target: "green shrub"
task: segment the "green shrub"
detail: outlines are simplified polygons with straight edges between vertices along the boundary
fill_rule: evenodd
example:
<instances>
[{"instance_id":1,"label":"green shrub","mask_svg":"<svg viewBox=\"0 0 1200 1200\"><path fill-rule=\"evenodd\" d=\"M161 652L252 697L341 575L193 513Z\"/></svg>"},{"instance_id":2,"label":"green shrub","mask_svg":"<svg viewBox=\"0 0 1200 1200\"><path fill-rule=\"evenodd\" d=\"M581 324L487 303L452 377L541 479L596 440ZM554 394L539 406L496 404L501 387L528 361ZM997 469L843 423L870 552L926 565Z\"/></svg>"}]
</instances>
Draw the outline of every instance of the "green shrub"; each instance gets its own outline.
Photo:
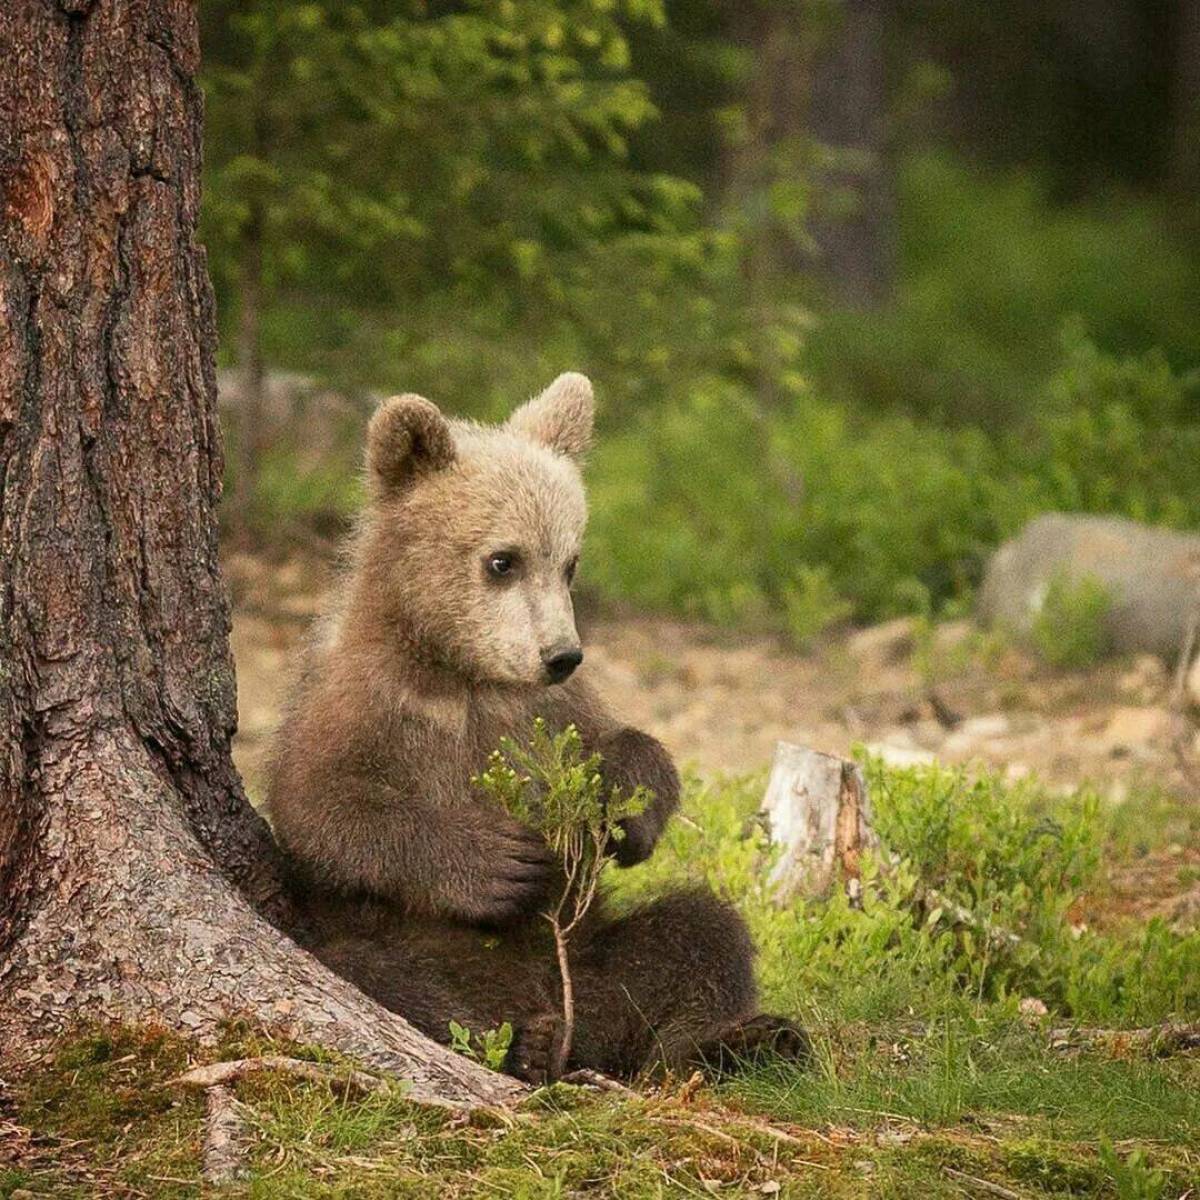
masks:
<instances>
[{"instance_id":1,"label":"green shrub","mask_svg":"<svg viewBox=\"0 0 1200 1200\"><path fill-rule=\"evenodd\" d=\"M1058 573L1051 579L1031 631L1033 642L1040 656L1052 666L1069 669L1082 669L1096 664L1109 653L1111 641L1107 621L1112 605L1112 597L1104 584L1092 575L1074 579L1064 573Z\"/></svg>"},{"instance_id":2,"label":"green shrub","mask_svg":"<svg viewBox=\"0 0 1200 1200\"><path fill-rule=\"evenodd\" d=\"M593 517L587 561L587 581L606 594L723 623L774 627L806 640L824 624L848 615L875 617L925 609L931 598L968 592L981 571L987 548L1000 537L992 504L995 455L982 436L925 429L904 418L859 422L800 388L765 422L739 386L710 377L687 399L640 423L636 431L601 442L590 471Z\"/></svg>"},{"instance_id":3,"label":"green shrub","mask_svg":"<svg viewBox=\"0 0 1200 1200\"><path fill-rule=\"evenodd\" d=\"M773 1007L840 1023L970 1013L1014 1014L1017 998L1036 995L1060 1016L1100 1025L1141 1026L1173 1017L1200 1018L1200 930L1181 934L1160 921L1101 934L1077 928L1070 915L1083 896L1103 885L1100 867L1113 819L1090 793L1055 799L1030 782L1014 785L935 768L893 769L871 760L866 764L878 830L892 862L864 864L865 906L856 910L839 893L827 902L803 900L780 910L763 887L771 850L754 816L762 794L762 778L689 783L684 805L689 821L671 823L653 860L616 877L617 903L627 903L685 880L704 883L738 903L760 948L759 971L766 1002Z\"/></svg>"},{"instance_id":4,"label":"green shrub","mask_svg":"<svg viewBox=\"0 0 1200 1200\"><path fill-rule=\"evenodd\" d=\"M1034 438L1012 452L1014 470L1028 474L1035 505L1040 510L1116 513L1141 521L1181 526L1200 524L1200 423L1197 419L1198 377L1175 374L1159 349L1138 357L1120 357L1102 352L1077 322L1069 322L1062 332L1062 360L1044 388Z\"/></svg>"},{"instance_id":5,"label":"green shrub","mask_svg":"<svg viewBox=\"0 0 1200 1200\"><path fill-rule=\"evenodd\" d=\"M899 178L899 263L894 299L883 310L867 313L831 313L814 328L808 357L818 387L828 395L876 413L900 411L939 421L974 424L999 432L1025 421L1057 359L1056 335L1064 320L1076 313L1101 344L1124 354L1158 344L1172 362L1200 362L1200 332L1194 319L1197 301L1196 259L1175 214L1163 204L1122 195L1086 206L1055 203L1042 182L1028 172L991 172L950 155L924 153L902 163ZM1154 297L1153 303L1131 303L1131 297Z\"/></svg>"}]
</instances>

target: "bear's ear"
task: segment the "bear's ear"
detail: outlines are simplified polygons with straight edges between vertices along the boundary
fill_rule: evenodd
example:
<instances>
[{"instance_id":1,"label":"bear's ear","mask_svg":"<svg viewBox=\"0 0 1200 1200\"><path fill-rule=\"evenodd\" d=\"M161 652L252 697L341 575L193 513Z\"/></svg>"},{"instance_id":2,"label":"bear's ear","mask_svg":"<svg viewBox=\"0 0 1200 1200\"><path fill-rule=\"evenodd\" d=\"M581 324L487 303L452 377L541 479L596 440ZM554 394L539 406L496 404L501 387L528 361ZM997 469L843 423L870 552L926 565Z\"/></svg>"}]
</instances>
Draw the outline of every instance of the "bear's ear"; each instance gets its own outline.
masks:
<instances>
[{"instance_id":1,"label":"bear's ear","mask_svg":"<svg viewBox=\"0 0 1200 1200\"><path fill-rule=\"evenodd\" d=\"M454 462L455 450L449 423L434 404L419 395L407 394L383 401L372 416L367 433L367 465L372 487L380 494L386 494L402 486L419 474L444 468Z\"/></svg>"},{"instance_id":2,"label":"bear's ear","mask_svg":"<svg viewBox=\"0 0 1200 1200\"><path fill-rule=\"evenodd\" d=\"M558 452L577 457L586 451L591 441L594 416L593 390L589 379L580 373L568 372L559 376L537 397L516 410L508 420L506 428Z\"/></svg>"}]
</instances>

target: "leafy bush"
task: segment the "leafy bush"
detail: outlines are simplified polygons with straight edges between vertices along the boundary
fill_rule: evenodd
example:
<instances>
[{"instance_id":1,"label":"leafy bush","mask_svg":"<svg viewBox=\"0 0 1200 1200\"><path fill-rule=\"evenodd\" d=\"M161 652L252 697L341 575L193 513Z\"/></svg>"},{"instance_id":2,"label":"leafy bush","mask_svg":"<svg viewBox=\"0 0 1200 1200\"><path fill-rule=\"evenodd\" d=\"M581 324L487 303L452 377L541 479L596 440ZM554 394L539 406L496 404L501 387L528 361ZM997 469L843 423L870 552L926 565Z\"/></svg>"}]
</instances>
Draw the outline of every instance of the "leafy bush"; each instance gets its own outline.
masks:
<instances>
[{"instance_id":1,"label":"leafy bush","mask_svg":"<svg viewBox=\"0 0 1200 1200\"><path fill-rule=\"evenodd\" d=\"M894 862L865 864L865 906L856 910L838 893L829 902L804 901L779 910L766 892L768 845L754 818L763 788L758 778L689 784L685 807L690 821L672 823L652 861L618 877L618 897L629 901L682 880L701 881L734 900L747 916L760 952L759 971L767 1003L786 1012L805 1012L841 1022L891 1020L977 1010L1014 1013L1017 998L1036 995L1060 1016L1103 1025L1144 1025L1172 1017L1200 1017L1200 932L1178 933L1160 922L1097 933L1075 927L1071 915L1087 895L1103 886L1100 866L1113 820L1089 793L1054 799L1029 782L1010 787L995 779L930 768L895 770L870 760L868 773L879 833ZM988 936L988 930L1016 934L1016 939ZM952 905L972 915L969 922L952 912Z\"/></svg>"},{"instance_id":2,"label":"leafy bush","mask_svg":"<svg viewBox=\"0 0 1200 1200\"><path fill-rule=\"evenodd\" d=\"M780 411L763 420L738 386L711 377L695 387L690 397L640 423L636 431L601 443L591 470L593 518L585 578L605 593L723 623L772 626L804 638L844 615L881 616L924 608L930 599L968 591L980 572L986 549L1000 537L992 502L995 455L981 436L924 429L904 417L863 423L798 388Z\"/></svg>"},{"instance_id":3,"label":"leafy bush","mask_svg":"<svg viewBox=\"0 0 1200 1200\"><path fill-rule=\"evenodd\" d=\"M1112 604L1111 595L1102 582L1091 575L1075 580L1060 572L1050 582L1031 631L1034 645L1043 659L1055 667L1080 669L1092 666L1104 658L1109 649L1110 639L1106 623Z\"/></svg>"},{"instance_id":4,"label":"leafy bush","mask_svg":"<svg viewBox=\"0 0 1200 1200\"><path fill-rule=\"evenodd\" d=\"M1062 360L1044 388L1034 437L1025 449L1013 449L1014 469L1028 474L1038 509L1121 514L1142 521L1181 526L1200 524L1200 422L1196 419L1199 376L1176 374L1159 349L1138 357L1121 357L1103 353L1076 322L1068 322L1062 333Z\"/></svg>"}]
</instances>

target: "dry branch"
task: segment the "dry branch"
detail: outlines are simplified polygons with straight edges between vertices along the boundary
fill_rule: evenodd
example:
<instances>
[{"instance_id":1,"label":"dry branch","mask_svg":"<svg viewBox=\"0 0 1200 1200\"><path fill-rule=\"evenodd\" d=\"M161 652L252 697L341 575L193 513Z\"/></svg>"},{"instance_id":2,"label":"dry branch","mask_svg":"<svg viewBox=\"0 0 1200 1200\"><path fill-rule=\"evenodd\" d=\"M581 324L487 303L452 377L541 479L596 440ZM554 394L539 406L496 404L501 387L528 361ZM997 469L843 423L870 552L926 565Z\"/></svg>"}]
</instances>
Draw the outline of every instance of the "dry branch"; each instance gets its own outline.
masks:
<instances>
[{"instance_id":1,"label":"dry branch","mask_svg":"<svg viewBox=\"0 0 1200 1200\"><path fill-rule=\"evenodd\" d=\"M281 1073L310 1082L326 1083L336 1090L361 1095L390 1091L400 1083L347 1067L297 1059L285 1056L270 1055L224 1061L198 1067L168 1081L167 1085L199 1090L206 1090L223 1087L241 1080L250 1075L266 1071Z\"/></svg>"},{"instance_id":2,"label":"dry branch","mask_svg":"<svg viewBox=\"0 0 1200 1200\"><path fill-rule=\"evenodd\" d=\"M1161 1025L1131 1029L1099 1029L1066 1026L1050 1029L1049 1040L1052 1049L1068 1052L1099 1048L1106 1048L1124 1053L1135 1052L1161 1057L1200 1049L1200 1023L1176 1023L1169 1022Z\"/></svg>"}]
</instances>

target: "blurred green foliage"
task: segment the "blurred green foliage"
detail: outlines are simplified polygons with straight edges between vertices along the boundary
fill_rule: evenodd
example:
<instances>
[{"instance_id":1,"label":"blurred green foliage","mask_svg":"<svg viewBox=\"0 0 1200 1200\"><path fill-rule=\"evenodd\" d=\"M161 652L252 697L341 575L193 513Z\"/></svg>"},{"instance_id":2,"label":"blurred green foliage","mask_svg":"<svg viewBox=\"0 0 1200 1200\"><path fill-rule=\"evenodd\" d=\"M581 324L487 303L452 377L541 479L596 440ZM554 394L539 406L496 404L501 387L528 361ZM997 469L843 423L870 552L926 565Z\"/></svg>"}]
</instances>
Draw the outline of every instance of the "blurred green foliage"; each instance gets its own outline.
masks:
<instances>
[{"instance_id":1,"label":"blurred green foliage","mask_svg":"<svg viewBox=\"0 0 1200 1200\"><path fill-rule=\"evenodd\" d=\"M1110 648L1106 620L1113 605L1112 596L1101 581L1089 576L1075 580L1059 572L1051 580L1031 631L1033 642L1043 659L1052 665L1070 669L1082 669L1093 665L1103 658Z\"/></svg>"},{"instance_id":2,"label":"blurred green foliage","mask_svg":"<svg viewBox=\"0 0 1200 1200\"><path fill-rule=\"evenodd\" d=\"M1097 175L1093 156L1063 161L1082 109L1058 110L1046 139L1027 104L1006 128L1004 106L982 95L951 61L996 19L941 4L936 27L901 3L887 28L896 175L895 260L888 301L870 309L839 307L808 267L819 248L810 229L855 202L834 177L846 157L805 125L803 103L766 116L779 63L801 70L845 14L838 0L788 11L785 0L751 0L736 12L694 0L380 0L345 4L216 0L203 6L209 112L205 225L228 345L237 326L250 266L261 261L261 341L267 362L354 389L421 391L456 413L495 418L565 368L585 369L597 384L603 435L589 470L595 523L581 581L597 593L717 622L777 629L805 643L835 622L941 609L968 601L990 550L1039 510L1111 512L1181 526L1200 525L1200 242L1195 205L1161 182L1162 168L1128 136L1129 106L1096 105L1096 120L1120 123L1124 159ZM256 484L256 519L269 529L280 515L341 512L354 501L354 454L339 442L319 467L304 463L301 429L281 435ZM1052 29L1028 4L1004 0L1036 34L1003 94L1063 95ZM1159 101L1145 95L1136 120L1163 120ZM996 126L969 151L966 130ZM1122 96L1140 88L1138 72L1120 78Z\"/></svg>"}]
</instances>

